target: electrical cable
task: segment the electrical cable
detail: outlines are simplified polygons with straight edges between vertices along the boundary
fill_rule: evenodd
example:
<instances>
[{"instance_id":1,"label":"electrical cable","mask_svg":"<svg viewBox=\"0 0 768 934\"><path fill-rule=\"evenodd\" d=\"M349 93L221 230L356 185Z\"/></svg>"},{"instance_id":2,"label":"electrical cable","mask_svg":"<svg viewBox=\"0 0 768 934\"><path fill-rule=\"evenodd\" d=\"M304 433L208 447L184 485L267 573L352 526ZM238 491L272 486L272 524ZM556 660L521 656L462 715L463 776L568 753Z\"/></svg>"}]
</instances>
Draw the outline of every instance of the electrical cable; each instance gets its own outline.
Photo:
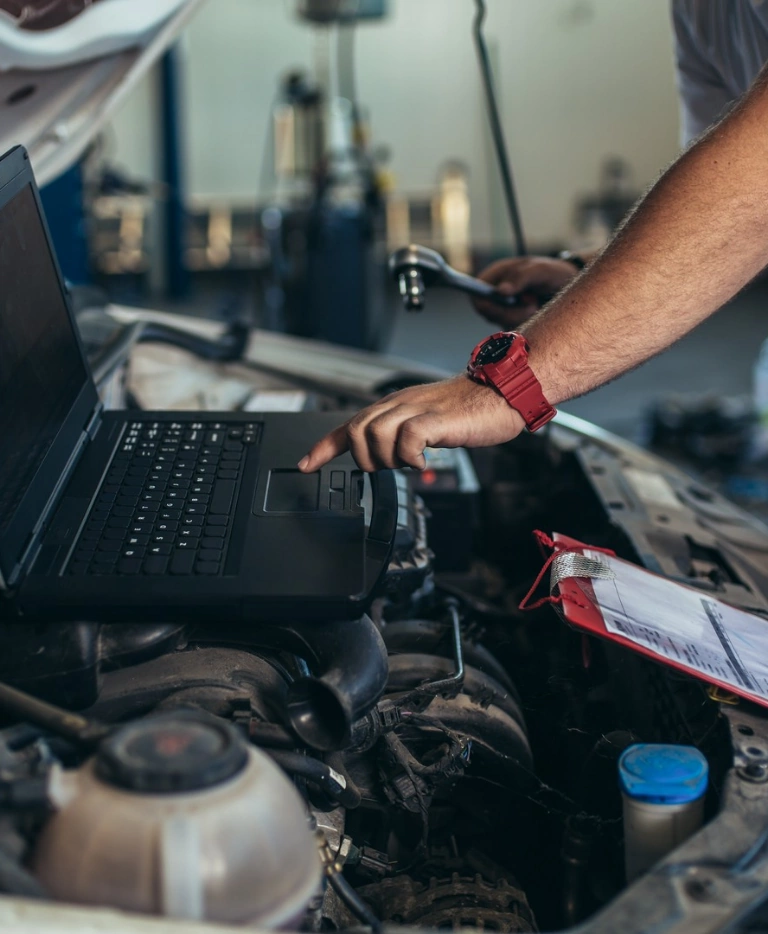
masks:
<instances>
[{"instance_id":1,"label":"electrical cable","mask_svg":"<svg viewBox=\"0 0 768 934\"><path fill-rule=\"evenodd\" d=\"M516 244L516 254L521 257L528 255L517 198L497 101L491 64L483 33L483 25L486 14L485 0L475 0L477 11L473 31L482 76L492 135L501 177L507 209Z\"/></svg>"},{"instance_id":2,"label":"electrical cable","mask_svg":"<svg viewBox=\"0 0 768 934\"><path fill-rule=\"evenodd\" d=\"M333 871L328 874L329 883L340 899L355 916L372 930L373 934L382 934L382 923L352 887L348 881L338 872Z\"/></svg>"},{"instance_id":3,"label":"electrical cable","mask_svg":"<svg viewBox=\"0 0 768 934\"><path fill-rule=\"evenodd\" d=\"M335 772L332 767L314 758L298 753L274 749L264 749L274 762L285 771L293 775L300 776L318 787L341 805L350 809L357 807L360 802L360 791L355 787L349 786L344 775Z\"/></svg>"}]
</instances>

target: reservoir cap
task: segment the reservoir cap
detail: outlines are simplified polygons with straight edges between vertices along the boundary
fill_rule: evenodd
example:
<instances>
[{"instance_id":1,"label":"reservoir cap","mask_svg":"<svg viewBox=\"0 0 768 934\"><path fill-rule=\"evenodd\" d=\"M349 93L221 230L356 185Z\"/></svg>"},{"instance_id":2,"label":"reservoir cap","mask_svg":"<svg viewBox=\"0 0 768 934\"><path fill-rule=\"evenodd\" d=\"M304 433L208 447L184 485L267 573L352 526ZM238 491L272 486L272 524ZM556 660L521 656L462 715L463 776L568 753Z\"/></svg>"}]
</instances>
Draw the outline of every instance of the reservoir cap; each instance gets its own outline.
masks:
<instances>
[{"instance_id":1,"label":"reservoir cap","mask_svg":"<svg viewBox=\"0 0 768 934\"><path fill-rule=\"evenodd\" d=\"M628 797L641 802L673 805L693 802L705 793L708 782L708 762L696 747L666 744L635 744L626 749L619 761L619 776L621 789Z\"/></svg>"}]
</instances>

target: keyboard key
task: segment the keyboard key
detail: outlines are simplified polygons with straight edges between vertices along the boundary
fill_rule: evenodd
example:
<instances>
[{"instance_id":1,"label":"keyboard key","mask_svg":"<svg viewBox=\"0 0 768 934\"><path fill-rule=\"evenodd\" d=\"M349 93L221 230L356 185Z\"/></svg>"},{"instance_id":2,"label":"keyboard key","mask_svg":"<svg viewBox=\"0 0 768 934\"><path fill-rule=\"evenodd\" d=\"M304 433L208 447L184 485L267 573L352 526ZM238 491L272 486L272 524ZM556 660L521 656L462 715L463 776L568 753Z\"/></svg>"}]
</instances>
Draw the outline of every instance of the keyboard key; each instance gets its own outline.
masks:
<instances>
[{"instance_id":1,"label":"keyboard key","mask_svg":"<svg viewBox=\"0 0 768 934\"><path fill-rule=\"evenodd\" d=\"M220 565L216 562L200 562L195 565L195 573L201 575L214 575L218 574Z\"/></svg>"},{"instance_id":2,"label":"keyboard key","mask_svg":"<svg viewBox=\"0 0 768 934\"><path fill-rule=\"evenodd\" d=\"M191 538L199 538L201 535L201 529L197 527L182 528L178 534L180 540Z\"/></svg>"},{"instance_id":3,"label":"keyboard key","mask_svg":"<svg viewBox=\"0 0 768 934\"><path fill-rule=\"evenodd\" d=\"M171 532L175 533L178 528L178 521L160 521L155 524L155 532Z\"/></svg>"},{"instance_id":4,"label":"keyboard key","mask_svg":"<svg viewBox=\"0 0 768 934\"><path fill-rule=\"evenodd\" d=\"M161 520L165 520L176 521L180 520L182 514L180 509L175 508L173 509L162 509L159 513L158 518Z\"/></svg>"},{"instance_id":5,"label":"keyboard key","mask_svg":"<svg viewBox=\"0 0 768 934\"><path fill-rule=\"evenodd\" d=\"M220 479L215 484L209 511L213 515L228 514L231 510L236 485L234 480Z\"/></svg>"},{"instance_id":6,"label":"keyboard key","mask_svg":"<svg viewBox=\"0 0 768 934\"><path fill-rule=\"evenodd\" d=\"M137 508L136 513L139 514L149 514L158 513L160 506L160 504L156 502L141 502Z\"/></svg>"},{"instance_id":7,"label":"keyboard key","mask_svg":"<svg viewBox=\"0 0 768 934\"><path fill-rule=\"evenodd\" d=\"M203 561L220 562L222 555L222 551L216 550L203 549L198 552L198 560Z\"/></svg>"},{"instance_id":8,"label":"keyboard key","mask_svg":"<svg viewBox=\"0 0 768 934\"><path fill-rule=\"evenodd\" d=\"M91 512L90 516L95 519L105 519L109 517L110 511L110 506L96 506Z\"/></svg>"},{"instance_id":9,"label":"keyboard key","mask_svg":"<svg viewBox=\"0 0 768 934\"><path fill-rule=\"evenodd\" d=\"M198 466L195 471L195 477L201 476L210 478L208 482L212 482L212 479L216 472L216 468L215 464L203 464L205 465Z\"/></svg>"},{"instance_id":10,"label":"keyboard key","mask_svg":"<svg viewBox=\"0 0 768 934\"><path fill-rule=\"evenodd\" d=\"M195 467L195 461L187 459L179 459L175 464L175 470L174 475L175 477L175 472L186 470L194 471Z\"/></svg>"},{"instance_id":11,"label":"keyboard key","mask_svg":"<svg viewBox=\"0 0 768 934\"><path fill-rule=\"evenodd\" d=\"M135 546L144 547L149 543L150 537L148 534L141 534L137 535L132 535L127 538L126 543L127 546Z\"/></svg>"},{"instance_id":12,"label":"keyboard key","mask_svg":"<svg viewBox=\"0 0 768 934\"><path fill-rule=\"evenodd\" d=\"M103 530L106 526L107 520L99 518L100 519L90 518L86 527L86 531L99 531Z\"/></svg>"},{"instance_id":13,"label":"keyboard key","mask_svg":"<svg viewBox=\"0 0 768 934\"><path fill-rule=\"evenodd\" d=\"M227 516L209 516L208 521L208 526L225 526L228 524L229 520ZM221 535L225 534L222 530ZM215 535L220 533L216 532Z\"/></svg>"},{"instance_id":14,"label":"keyboard key","mask_svg":"<svg viewBox=\"0 0 768 934\"><path fill-rule=\"evenodd\" d=\"M211 483L197 483L191 487L190 492L194 494L201 494L208 495L212 492L213 484Z\"/></svg>"},{"instance_id":15,"label":"keyboard key","mask_svg":"<svg viewBox=\"0 0 768 934\"><path fill-rule=\"evenodd\" d=\"M115 562L92 561L90 565L89 574L100 575L114 574L115 570Z\"/></svg>"},{"instance_id":16,"label":"keyboard key","mask_svg":"<svg viewBox=\"0 0 768 934\"><path fill-rule=\"evenodd\" d=\"M111 512L111 516L114 517L129 518L133 516L134 512L134 508L130 506L115 506Z\"/></svg>"},{"instance_id":17,"label":"keyboard key","mask_svg":"<svg viewBox=\"0 0 768 934\"><path fill-rule=\"evenodd\" d=\"M234 452L241 453L244 449L243 444L238 441L229 441L224 444L223 449L226 452Z\"/></svg>"},{"instance_id":18,"label":"keyboard key","mask_svg":"<svg viewBox=\"0 0 768 934\"><path fill-rule=\"evenodd\" d=\"M221 463L231 463L238 464L242 459L242 454L235 452L229 452L225 451L221 458Z\"/></svg>"},{"instance_id":19,"label":"keyboard key","mask_svg":"<svg viewBox=\"0 0 768 934\"><path fill-rule=\"evenodd\" d=\"M118 562L117 567L118 573L126 575L134 575L140 573L142 563L141 559L133 558L123 558Z\"/></svg>"},{"instance_id":20,"label":"keyboard key","mask_svg":"<svg viewBox=\"0 0 768 934\"><path fill-rule=\"evenodd\" d=\"M169 569L171 574L178 575L187 575L192 573L195 561L195 551L189 551L177 550L171 558Z\"/></svg>"},{"instance_id":21,"label":"keyboard key","mask_svg":"<svg viewBox=\"0 0 768 934\"><path fill-rule=\"evenodd\" d=\"M193 477L193 473L191 469L175 469L171 475L172 479L181 480L189 480Z\"/></svg>"},{"instance_id":22,"label":"keyboard key","mask_svg":"<svg viewBox=\"0 0 768 934\"><path fill-rule=\"evenodd\" d=\"M125 538L126 530L122 529L108 528L99 537L100 539L117 541L121 541ZM94 535L98 533L90 533Z\"/></svg>"},{"instance_id":23,"label":"keyboard key","mask_svg":"<svg viewBox=\"0 0 768 934\"><path fill-rule=\"evenodd\" d=\"M176 537L176 533L172 532L168 532L164 533L161 532L153 535L152 539L153 543L162 544L172 544Z\"/></svg>"},{"instance_id":24,"label":"keyboard key","mask_svg":"<svg viewBox=\"0 0 768 934\"><path fill-rule=\"evenodd\" d=\"M103 534L99 531L84 531L81 536L81 541L86 542L98 542L101 538ZM113 530L111 534L121 534Z\"/></svg>"},{"instance_id":25,"label":"keyboard key","mask_svg":"<svg viewBox=\"0 0 768 934\"><path fill-rule=\"evenodd\" d=\"M143 559L146 554L146 548L134 546L124 549L121 554L121 560L128 559Z\"/></svg>"},{"instance_id":26,"label":"keyboard key","mask_svg":"<svg viewBox=\"0 0 768 934\"><path fill-rule=\"evenodd\" d=\"M161 555L153 555L144 561L143 568L145 574L152 575L162 575L166 573L169 565L169 558Z\"/></svg>"},{"instance_id":27,"label":"keyboard key","mask_svg":"<svg viewBox=\"0 0 768 934\"><path fill-rule=\"evenodd\" d=\"M116 493L107 492L103 487L102 490L97 501L101 504L106 504L108 505L114 502L116 497Z\"/></svg>"},{"instance_id":28,"label":"keyboard key","mask_svg":"<svg viewBox=\"0 0 768 934\"><path fill-rule=\"evenodd\" d=\"M204 534L206 538L217 539L223 539L226 534L226 528L207 525Z\"/></svg>"},{"instance_id":29,"label":"keyboard key","mask_svg":"<svg viewBox=\"0 0 768 934\"><path fill-rule=\"evenodd\" d=\"M144 502L161 502L166 494L156 491L149 491L142 494L141 499ZM166 495L170 496L169 497L175 494L172 492Z\"/></svg>"},{"instance_id":30,"label":"keyboard key","mask_svg":"<svg viewBox=\"0 0 768 934\"><path fill-rule=\"evenodd\" d=\"M218 429L214 431L205 432L204 443L209 446L217 446L223 444L224 440L224 433Z\"/></svg>"},{"instance_id":31,"label":"keyboard key","mask_svg":"<svg viewBox=\"0 0 768 934\"><path fill-rule=\"evenodd\" d=\"M108 520L107 526L110 528L118 528L127 529L131 525L131 521L130 517L113 517Z\"/></svg>"},{"instance_id":32,"label":"keyboard key","mask_svg":"<svg viewBox=\"0 0 768 934\"><path fill-rule=\"evenodd\" d=\"M176 544L176 548L182 550L195 550L199 545L199 538L191 537L187 538L180 536L178 541Z\"/></svg>"},{"instance_id":33,"label":"keyboard key","mask_svg":"<svg viewBox=\"0 0 768 934\"><path fill-rule=\"evenodd\" d=\"M244 433L242 429L231 429L228 433L228 437L231 441L238 440L243 437Z\"/></svg>"},{"instance_id":34,"label":"keyboard key","mask_svg":"<svg viewBox=\"0 0 768 934\"><path fill-rule=\"evenodd\" d=\"M149 547L149 555L155 555L170 556L173 550L171 543L161 543L159 544L154 544Z\"/></svg>"},{"instance_id":35,"label":"keyboard key","mask_svg":"<svg viewBox=\"0 0 768 934\"><path fill-rule=\"evenodd\" d=\"M201 543L201 547L204 549L210 549L220 551L222 550L224 544L223 539L203 536Z\"/></svg>"},{"instance_id":36,"label":"keyboard key","mask_svg":"<svg viewBox=\"0 0 768 934\"><path fill-rule=\"evenodd\" d=\"M207 505L211 499L208 495L198 494L194 495L189 495L187 502L191 505Z\"/></svg>"},{"instance_id":37,"label":"keyboard key","mask_svg":"<svg viewBox=\"0 0 768 934\"><path fill-rule=\"evenodd\" d=\"M108 540L106 539L99 543L98 550L104 552L113 551L118 553L123 548L122 539L116 540Z\"/></svg>"},{"instance_id":38,"label":"keyboard key","mask_svg":"<svg viewBox=\"0 0 768 934\"><path fill-rule=\"evenodd\" d=\"M135 506L138 502L138 496L131 496L121 495L117 497L116 502L118 506L125 507L131 507Z\"/></svg>"},{"instance_id":39,"label":"keyboard key","mask_svg":"<svg viewBox=\"0 0 768 934\"><path fill-rule=\"evenodd\" d=\"M217 477L222 480L235 480L239 473L235 470L222 469L218 471Z\"/></svg>"},{"instance_id":40,"label":"keyboard key","mask_svg":"<svg viewBox=\"0 0 768 934\"><path fill-rule=\"evenodd\" d=\"M185 508L185 514L189 516L201 516L205 515L208 507L204 504L199 505L191 505Z\"/></svg>"},{"instance_id":41,"label":"keyboard key","mask_svg":"<svg viewBox=\"0 0 768 934\"><path fill-rule=\"evenodd\" d=\"M189 480L172 480L168 485L168 489L173 490L177 490L184 491L189 490L190 484Z\"/></svg>"},{"instance_id":42,"label":"keyboard key","mask_svg":"<svg viewBox=\"0 0 768 934\"><path fill-rule=\"evenodd\" d=\"M214 466L214 467L218 464L219 458L214 455L209 455L207 456L201 456L197 461L198 469L200 469L204 466Z\"/></svg>"}]
</instances>

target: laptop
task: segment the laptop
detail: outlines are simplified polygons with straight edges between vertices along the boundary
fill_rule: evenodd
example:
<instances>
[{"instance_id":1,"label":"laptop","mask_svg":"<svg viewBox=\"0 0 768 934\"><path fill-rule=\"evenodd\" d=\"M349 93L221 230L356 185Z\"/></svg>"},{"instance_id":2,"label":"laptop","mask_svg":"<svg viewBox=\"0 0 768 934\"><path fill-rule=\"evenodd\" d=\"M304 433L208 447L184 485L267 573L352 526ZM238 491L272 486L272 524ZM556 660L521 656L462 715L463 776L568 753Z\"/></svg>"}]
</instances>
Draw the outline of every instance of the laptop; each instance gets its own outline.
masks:
<instances>
[{"instance_id":1,"label":"laptop","mask_svg":"<svg viewBox=\"0 0 768 934\"><path fill-rule=\"evenodd\" d=\"M91 376L46 224L27 152L19 146L0 158L0 592L3 617L43 620L236 620L357 618L366 610L388 565L396 531L399 496L393 472L363 475L347 454L314 475L302 475L295 466L314 441L340 422L339 413L233 413L104 411Z\"/></svg>"}]
</instances>

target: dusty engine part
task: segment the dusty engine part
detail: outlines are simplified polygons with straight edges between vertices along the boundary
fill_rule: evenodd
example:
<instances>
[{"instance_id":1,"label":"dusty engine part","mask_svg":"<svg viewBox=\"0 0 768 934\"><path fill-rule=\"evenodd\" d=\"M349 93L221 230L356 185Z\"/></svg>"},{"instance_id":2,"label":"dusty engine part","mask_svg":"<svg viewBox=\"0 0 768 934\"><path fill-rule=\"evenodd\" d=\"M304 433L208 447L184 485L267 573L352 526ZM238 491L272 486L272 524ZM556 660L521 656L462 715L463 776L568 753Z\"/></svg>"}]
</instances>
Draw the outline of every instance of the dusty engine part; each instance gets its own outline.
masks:
<instances>
[{"instance_id":1,"label":"dusty engine part","mask_svg":"<svg viewBox=\"0 0 768 934\"><path fill-rule=\"evenodd\" d=\"M407 876L386 879L377 884L361 887L359 893L385 921L409 926L414 925L436 930L470 928L513 934L537 931L535 920L523 891L503 879L491 884L478 875L468 877L455 873L446 879L431 878L427 883L420 883Z\"/></svg>"}]
</instances>

